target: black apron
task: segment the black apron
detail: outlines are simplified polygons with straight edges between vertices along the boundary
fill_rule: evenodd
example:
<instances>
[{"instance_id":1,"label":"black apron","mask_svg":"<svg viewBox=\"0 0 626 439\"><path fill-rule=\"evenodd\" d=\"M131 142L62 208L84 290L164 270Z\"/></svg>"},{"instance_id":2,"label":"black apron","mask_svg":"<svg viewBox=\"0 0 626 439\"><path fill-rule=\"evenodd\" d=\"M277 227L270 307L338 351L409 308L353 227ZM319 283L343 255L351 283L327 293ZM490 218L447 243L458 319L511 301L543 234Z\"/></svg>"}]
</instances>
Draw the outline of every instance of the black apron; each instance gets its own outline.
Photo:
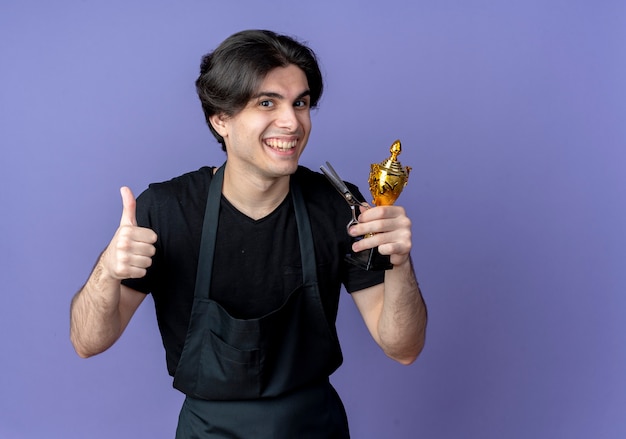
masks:
<instances>
[{"instance_id":1,"label":"black apron","mask_svg":"<svg viewBox=\"0 0 626 439\"><path fill-rule=\"evenodd\" d=\"M313 240L308 216L300 188L292 175L290 185L298 231L304 283L291 293L283 305L275 311L256 319L236 319L209 296L225 164L215 174L209 188L202 233L194 298L188 331L174 379L174 386L187 395L180 414L176 439L207 438L277 439L310 438L349 438L348 427L343 405L328 380L329 375L341 364L342 358L338 342L327 321L318 288Z\"/></svg>"}]
</instances>

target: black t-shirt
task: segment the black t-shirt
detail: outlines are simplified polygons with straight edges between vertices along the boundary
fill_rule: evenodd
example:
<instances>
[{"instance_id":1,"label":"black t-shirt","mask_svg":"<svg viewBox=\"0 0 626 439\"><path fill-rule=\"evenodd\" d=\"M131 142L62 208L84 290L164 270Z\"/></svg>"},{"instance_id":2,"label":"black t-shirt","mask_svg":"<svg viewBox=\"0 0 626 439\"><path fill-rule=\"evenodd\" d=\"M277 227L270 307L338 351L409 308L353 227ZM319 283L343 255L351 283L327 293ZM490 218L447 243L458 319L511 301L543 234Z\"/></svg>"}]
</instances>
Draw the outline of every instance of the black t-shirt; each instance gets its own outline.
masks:
<instances>
[{"instance_id":1,"label":"black t-shirt","mask_svg":"<svg viewBox=\"0 0 626 439\"><path fill-rule=\"evenodd\" d=\"M153 263L144 279L125 279L124 284L138 291L153 294L158 322L166 352L168 371L173 376L183 347L192 307L202 226L208 190L213 174L213 167L205 167L163 183L152 184L137 199L137 225L151 228L158 236ZM238 211L222 196L210 297L229 311L234 317L243 318L259 317L279 307L290 293L302 283L301 257L292 200L290 194L274 211L262 219L253 220ZM350 239L346 231L346 225L351 217L350 208L323 175L299 166L297 174L310 218L314 244L319 288L329 325L334 330L341 284L351 293L383 282L385 272L368 272L346 263L343 259L350 246ZM350 185L350 189L356 196L361 196L355 186Z\"/></svg>"}]
</instances>

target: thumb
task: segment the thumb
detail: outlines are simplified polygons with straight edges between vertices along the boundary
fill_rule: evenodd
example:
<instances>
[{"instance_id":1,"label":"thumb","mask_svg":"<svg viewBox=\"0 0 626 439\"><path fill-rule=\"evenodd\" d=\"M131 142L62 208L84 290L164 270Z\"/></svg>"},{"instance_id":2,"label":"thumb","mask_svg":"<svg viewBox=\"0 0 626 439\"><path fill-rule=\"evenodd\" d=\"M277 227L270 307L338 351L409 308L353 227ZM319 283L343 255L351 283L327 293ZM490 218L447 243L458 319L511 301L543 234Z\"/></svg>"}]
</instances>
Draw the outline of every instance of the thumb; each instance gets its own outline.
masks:
<instances>
[{"instance_id":1,"label":"thumb","mask_svg":"<svg viewBox=\"0 0 626 439\"><path fill-rule=\"evenodd\" d=\"M120 222L120 225L128 225L135 226L137 225L136 216L136 201L134 196L130 188L125 186L120 189L123 205L123 210Z\"/></svg>"}]
</instances>

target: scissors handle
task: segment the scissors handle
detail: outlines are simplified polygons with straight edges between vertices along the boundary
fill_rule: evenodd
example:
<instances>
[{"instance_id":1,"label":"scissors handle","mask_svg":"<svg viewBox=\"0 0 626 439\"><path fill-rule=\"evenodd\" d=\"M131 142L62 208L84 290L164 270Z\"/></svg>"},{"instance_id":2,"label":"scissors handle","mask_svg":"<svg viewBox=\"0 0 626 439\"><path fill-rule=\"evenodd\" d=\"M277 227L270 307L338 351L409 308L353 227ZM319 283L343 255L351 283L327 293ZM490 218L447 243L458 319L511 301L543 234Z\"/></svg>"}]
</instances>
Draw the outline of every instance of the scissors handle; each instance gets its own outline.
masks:
<instances>
[{"instance_id":1,"label":"scissors handle","mask_svg":"<svg viewBox=\"0 0 626 439\"><path fill-rule=\"evenodd\" d=\"M352 226L359 223L357 218L359 213L356 209L362 207L367 208L371 207L366 202L359 202L357 198L351 193L347 186L337 173L329 162L326 162L326 164L320 167L322 172L342 196L350 206L352 218L351 219L346 226L347 231Z\"/></svg>"}]
</instances>

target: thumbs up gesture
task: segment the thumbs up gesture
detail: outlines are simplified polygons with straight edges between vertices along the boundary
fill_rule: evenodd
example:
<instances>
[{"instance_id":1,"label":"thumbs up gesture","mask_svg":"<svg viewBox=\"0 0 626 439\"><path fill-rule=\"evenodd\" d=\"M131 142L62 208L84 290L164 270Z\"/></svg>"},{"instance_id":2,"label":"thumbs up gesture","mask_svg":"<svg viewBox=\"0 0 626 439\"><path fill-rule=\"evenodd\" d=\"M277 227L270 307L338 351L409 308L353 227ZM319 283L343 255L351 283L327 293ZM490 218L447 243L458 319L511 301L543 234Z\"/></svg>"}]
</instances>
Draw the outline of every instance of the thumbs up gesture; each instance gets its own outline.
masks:
<instances>
[{"instance_id":1,"label":"thumbs up gesture","mask_svg":"<svg viewBox=\"0 0 626 439\"><path fill-rule=\"evenodd\" d=\"M156 233L150 229L137 226L136 215L136 200L131 190L127 187L122 187L120 191L123 204L122 214L119 227L104 253L102 260L105 269L112 278L119 280L129 278L140 278L145 276L146 270L152 263L152 257L155 253L155 243L157 239Z\"/></svg>"}]
</instances>

